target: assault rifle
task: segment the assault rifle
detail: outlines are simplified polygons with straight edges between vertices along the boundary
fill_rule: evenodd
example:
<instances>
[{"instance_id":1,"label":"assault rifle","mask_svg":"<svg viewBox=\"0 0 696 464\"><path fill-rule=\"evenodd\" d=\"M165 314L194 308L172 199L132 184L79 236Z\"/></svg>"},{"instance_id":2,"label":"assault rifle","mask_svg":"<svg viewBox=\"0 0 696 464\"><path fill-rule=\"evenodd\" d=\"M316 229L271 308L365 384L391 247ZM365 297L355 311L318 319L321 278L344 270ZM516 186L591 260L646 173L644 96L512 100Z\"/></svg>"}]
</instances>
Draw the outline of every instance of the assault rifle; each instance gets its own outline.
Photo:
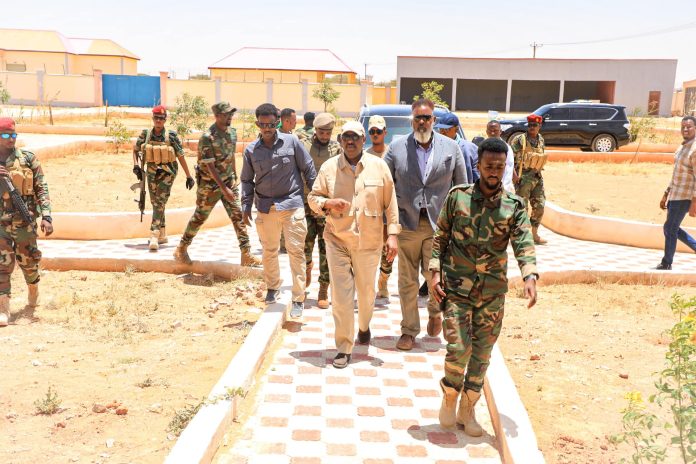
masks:
<instances>
[{"instance_id":1,"label":"assault rifle","mask_svg":"<svg viewBox=\"0 0 696 464\"><path fill-rule=\"evenodd\" d=\"M26 204L19 193L14 186L10 178L6 176L0 176L0 193L8 193L15 210L19 213L23 220L29 225L33 232L36 232L36 225L31 216Z\"/></svg>"},{"instance_id":2,"label":"assault rifle","mask_svg":"<svg viewBox=\"0 0 696 464\"><path fill-rule=\"evenodd\" d=\"M146 172L146 167L145 158L144 154L141 152L136 155L140 162L141 174L141 180L131 185L130 189L134 192L140 188L139 198L134 200L138 205L140 212L140 222L142 222L144 214L145 206L145 198L146 192L145 181L147 173Z\"/></svg>"}]
</instances>

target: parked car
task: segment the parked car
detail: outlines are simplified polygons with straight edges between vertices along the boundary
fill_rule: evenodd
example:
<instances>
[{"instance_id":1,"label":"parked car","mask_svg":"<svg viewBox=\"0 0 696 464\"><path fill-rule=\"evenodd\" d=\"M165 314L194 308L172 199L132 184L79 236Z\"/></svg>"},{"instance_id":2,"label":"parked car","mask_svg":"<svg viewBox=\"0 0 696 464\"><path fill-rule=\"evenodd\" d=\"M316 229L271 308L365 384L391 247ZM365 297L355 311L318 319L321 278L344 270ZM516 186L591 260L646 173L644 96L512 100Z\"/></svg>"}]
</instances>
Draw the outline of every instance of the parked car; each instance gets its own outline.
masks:
<instances>
[{"instance_id":1,"label":"parked car","mask_svg":"<svg viewBox=\"0 0 696 464\"><path fill-rule=\"evenodd\" d=\"M544 121L541 128L541 133L547 145L577 146L584 151L610 152L621 146L628 144L630 140L629 131L630 123L626 115L625 106L609 104L580 102L558 103L543 105L532 113L542 116ZM501 120L501 137L509 142L517 135L526 131L527 124L526 119L516 120Z\"/></svg>"},{"instance_id":2,"label":"parked car","mask_svg":"<svg viewBox=\"0 0 696 464\"><path fill-rule=\"evenodd\" d=\"M365 129L366 135L368 132L368 123L370 116L377 115L383 116L387 125L387 135L384 143L389 144L396 137L407 135L412 132L412 127L411 123L412 117L412 112L411 105L401 104L387 104L383 105L374 105L370 106L366 105L361 108L358 119ZM444 107L436 106L433 114L438 118L451 111ZM465 139L464 133L460 125L458 132L459 136ZM372 145L368 136L366 140L366 148Z\"/></svg>"}]
</instances>

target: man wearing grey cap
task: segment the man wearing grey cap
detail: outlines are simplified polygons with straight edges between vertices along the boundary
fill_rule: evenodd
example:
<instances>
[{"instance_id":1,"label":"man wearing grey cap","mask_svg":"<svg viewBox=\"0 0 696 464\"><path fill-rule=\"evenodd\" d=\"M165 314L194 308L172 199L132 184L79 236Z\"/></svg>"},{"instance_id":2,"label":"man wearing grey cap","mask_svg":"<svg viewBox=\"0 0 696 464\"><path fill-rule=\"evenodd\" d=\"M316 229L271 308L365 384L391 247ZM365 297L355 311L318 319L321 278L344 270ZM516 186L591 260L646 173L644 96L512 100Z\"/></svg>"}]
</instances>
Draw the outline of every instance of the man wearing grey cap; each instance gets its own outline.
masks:
<instances>
[{"instance_id":1,"label":"man wearing grey cap","mask_svg":"<svg viewBox=\"0 0 696 464\"><path fill-rule=\"evenodd\" d=\"M187 251L189 246L201 227L207 219L218 201L222 201L224 207L233 225L240 246L242 266L260 266L260 260L251 254L250 242L246 227L243 222L237 187L237 174L235 162L235 155L237 138L236 129L230 127L233 115L236 110L226 101L215 103L211 108L215 117L215 123L201 135L198 146L198 164L196 168L197 186L196 208L174 253L174 257L177 262L188 264L192 262Z\"/></svg>"},{"instance_id":2,"label":"man wearing grey cap","mask_svg":"<svg viewBox=\"0 0 696 464\"><path fill-rule=\"evenodd\" d=\"M317 306L323 310L329 307L328 293L329 281L329 270L326 257L325 243L323 237L325 218L314 213L306 202L305 204L307 231L304 248L306 264L306 285L309 286L311 282L311 273L313 266L312 256L315 242L318 241L319 255L319 282L320 286L317 298ZM342 153L340 144L331 138L335 123L335 117L330 113L319 113L313 121L314 133L310 138L302 140L313 161L316 170L318 171L326 160ZM309 189L305 189L305 199L309 193Z\"/></svg>"},{"instance_id":3,"label":"man wearing grey cap","mask_svg":"<svg viewBox=\"0 0 696 464\"><path fill-rule=\"evenodd\" d=\"M386 216L388 230L387 247L387 259L392 262L398 251L397 236L401 230L398 221L398 209L393 181L387 165L380 159L363 151L365 136L363 125L356 121L350 121L343 126L341 133L341 144L344 154L330 158L322 166L308 200L310 206L316 213L327 217L324 237L326 241L327 257L332 280L332 309L335 325L335 341L338 352L333 362L334 368L343 369L349 364L354 344L354 299L357 290L358 308L358 344L370 343L371 334L369 325L374 307L376 271L383 243L383 217Z\"/></svg>"},{"instance_id":4,"label":"man wearing grey cap","mask_svg":"<svg viewBox=\"0 0 696 464\"><path fill-rule=\"evenodd\" d=\"M284 234L293 280L291 317L301 317L304 305L306 282L306 268L304 254L304 242L307 231L303 197L303 182L310 190L317 175L311 157L297 137L277 131L277 108L269 102L256 108L256 123L261 135L244 150L241 178L243 219L246 225L251 225L253 202L258 211L255 221L257 230L263 249L263 276L267 289L266 302L270 304L276 301L281 282L278 257L281 229Z\"/></svg>"},{"instance_id":5,"label":"man wearing grey cap","mask_svg":"<svg viewBox=\"0 0 696 464\"><path fill-rule=\"evenodd\" d=\"M402 314L401 328L402 334L396 345L399 350L411 350L420 331L420 320L417 296L418 292L419 268L428 269L436 220L451 186L468 182L462 151L454 140L432 131L435 121L433 101L427 99L419 99L412 104L413 132L392 142L384 159L390 169L394 182L399 203L399 218L402 228L399 247L398 283ZM430 289L428 308L429 318L427 328L428 335L435 336L442 331L442 315ZM430 271L425 271L427 280L430 280Z\"/></svg>"}]
</instances>

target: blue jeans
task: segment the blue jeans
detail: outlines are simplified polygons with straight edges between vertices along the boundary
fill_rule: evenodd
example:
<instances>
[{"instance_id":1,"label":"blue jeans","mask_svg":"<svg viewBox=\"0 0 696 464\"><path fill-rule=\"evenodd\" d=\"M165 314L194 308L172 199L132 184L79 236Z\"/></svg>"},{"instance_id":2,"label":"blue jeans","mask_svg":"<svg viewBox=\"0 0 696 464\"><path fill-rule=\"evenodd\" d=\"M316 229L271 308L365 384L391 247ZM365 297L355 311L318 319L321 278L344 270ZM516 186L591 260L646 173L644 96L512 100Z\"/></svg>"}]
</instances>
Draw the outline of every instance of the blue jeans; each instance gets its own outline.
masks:
<instances>
[{"instance_id":1,"label":"blue jeans","mask_svg":"<svg viewBox=\"0 0 696 464\"><path fill-rule=\"evenodd\" d=\"M696 251L696 240L683 230L680 226L691 205L691 200L677 200L675 201L669 201L667 205L667 219L663 227L665 238L665 244L664 255L662 259L662 264L671 266L676 249L677 238L693 250Z\"/></svg>"}]
</instances>

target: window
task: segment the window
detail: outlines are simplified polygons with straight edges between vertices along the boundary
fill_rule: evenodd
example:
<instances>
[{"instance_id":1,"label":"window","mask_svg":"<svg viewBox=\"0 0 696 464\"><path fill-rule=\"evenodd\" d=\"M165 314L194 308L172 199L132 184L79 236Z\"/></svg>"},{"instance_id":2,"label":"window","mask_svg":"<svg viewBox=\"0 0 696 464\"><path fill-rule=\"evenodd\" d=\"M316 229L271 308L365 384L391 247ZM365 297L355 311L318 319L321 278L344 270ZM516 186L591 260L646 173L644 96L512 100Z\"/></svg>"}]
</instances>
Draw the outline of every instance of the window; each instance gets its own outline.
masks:
<instances>
[{"instance_id":1,"label":"window","mask_svg":"<svg viewBox=\"0 0 696 464\"><path fill-rule=\"evenodd\" d=\"M617 110L610 108L594 108L592 111L592 119L604 120L608 120L613 118L617 114Z\"/></svg>"},{"instance_id":2,"label":"window","mask_svg":"<svg viewBox=\"0 0 696 464\"><path fill-rule=\"evenodd\" d=\"M11 72L26 72L26 64L22 63L7 63L6 66L6 71Z\"/></svg>"},{"instance_id":3,"label":"window","mask_svg":"<svg viewBox=\"0 0 696 464\"><path fill-rule=\"evenodd\" d=\"M578 108L571 108L570 114L572 115L570 119L575 120L590 120L594 119L593 114L593 108L584 108L580 107Z\"/></svg>"},{"instance_id":4,"label":"window","mask_svg":"<svg viewBox=\"0 0 696 464\"><path fill-rule=\"evenodd\" d=\"M565 121L569 119L569 110L566 108L551 108L544 116L545 120L550 121Z\"/></svg>"}]
</instances>

